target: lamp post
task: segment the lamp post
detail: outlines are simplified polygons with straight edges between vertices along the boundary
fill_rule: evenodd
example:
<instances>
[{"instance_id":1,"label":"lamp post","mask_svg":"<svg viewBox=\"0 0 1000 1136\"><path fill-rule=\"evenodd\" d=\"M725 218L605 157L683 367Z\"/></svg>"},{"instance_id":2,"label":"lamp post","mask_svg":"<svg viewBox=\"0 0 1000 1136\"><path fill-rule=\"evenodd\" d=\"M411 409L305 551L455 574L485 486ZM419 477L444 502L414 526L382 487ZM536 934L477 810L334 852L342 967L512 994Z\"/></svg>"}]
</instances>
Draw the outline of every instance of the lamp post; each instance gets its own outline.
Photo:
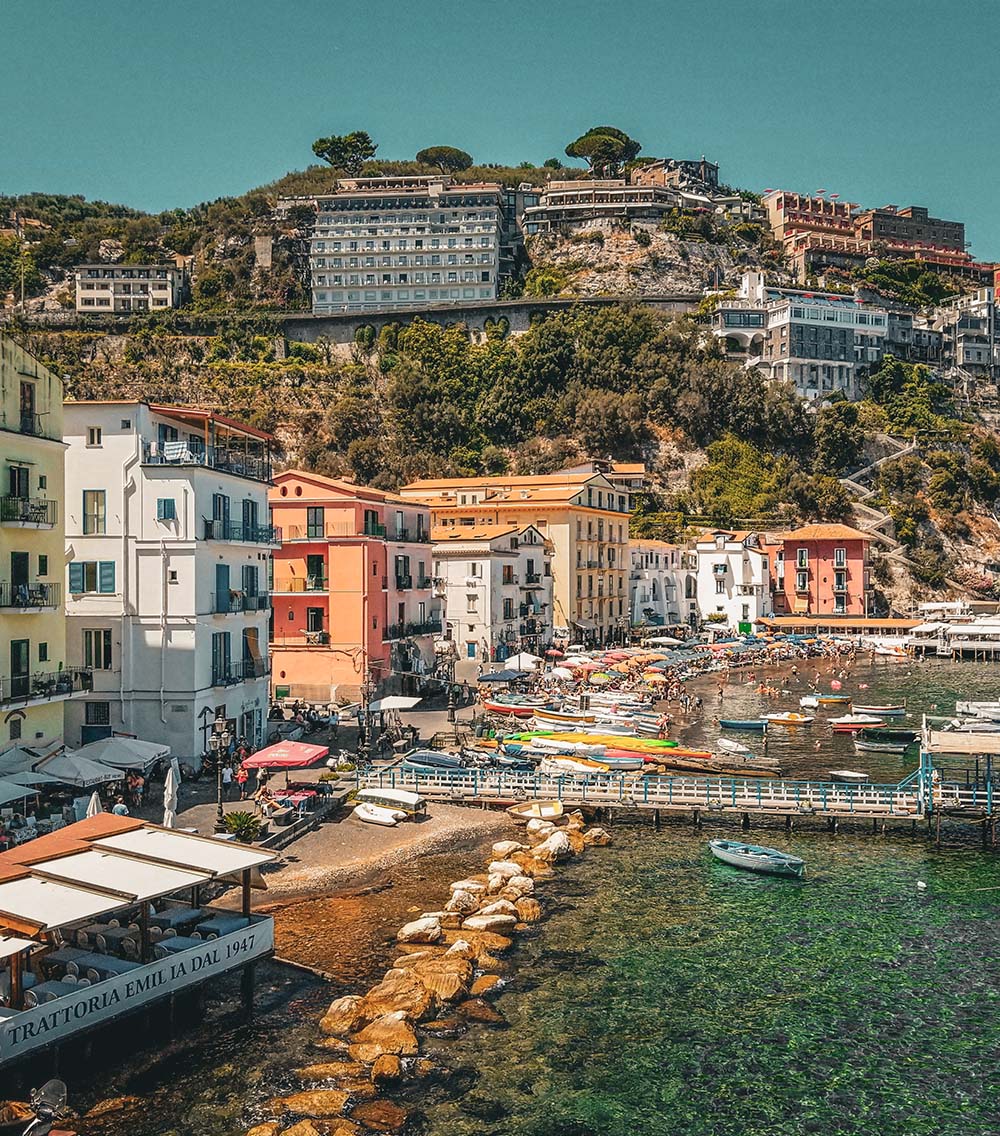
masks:
<instances>
[{"instance_id":1,"label":"lamp post","mask_svg":"<svg viewBox=\"0 0 1000 1136\"><path fill-rule=\"evenodd\" d=\"M450 725L455 725L456 721L456 711L454 685L453 679L448 685L447 714L447 719Z\"/></svg>"},{"instance_id":2,"label":"lamp post","mask_svg":"<svg viewBox=\"0 0 1000 1136\"><path fill-rule=\"evenodd\" d=\"M228 748L231 737L225 719L218 717L213 724L213 731L209 739L210 745L215 756L217 781L217 814L213 832L218 834L225 833L227 829L223 805L223 797L222 766L224 757L228 754Z\"/></svg>"}]
</instances>

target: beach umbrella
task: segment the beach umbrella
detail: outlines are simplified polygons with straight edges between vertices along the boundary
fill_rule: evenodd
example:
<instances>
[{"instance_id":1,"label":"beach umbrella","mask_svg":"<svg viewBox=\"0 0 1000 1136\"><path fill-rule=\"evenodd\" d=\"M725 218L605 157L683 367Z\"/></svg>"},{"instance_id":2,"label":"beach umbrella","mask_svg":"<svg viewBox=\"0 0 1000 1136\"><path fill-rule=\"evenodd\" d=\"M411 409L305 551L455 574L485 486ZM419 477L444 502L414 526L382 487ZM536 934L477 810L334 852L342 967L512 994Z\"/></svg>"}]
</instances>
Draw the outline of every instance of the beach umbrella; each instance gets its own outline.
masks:
<instances>
[{"instance_id":1,"label":"beach umbrella","mask_svg":"<svg viewBox=\"0 0 1000 1136\"><path fill-rule=\"evenodd\" d=\"M86 814L86 818L91 818L101 814L104 810L103 805L96 789L92 794L87 807Z\"/></svg>"},{"instance_id":2,"label":"beach umbrella","mask_svg":"<svg viewBox=\"0 0 1000 1136\"><path fill-rule=\"evenodd\" d=\"M176 759L172 759L165 779L163 800L164 812L162 823L164 827L171 828L175 826L177 818L178 791L180 780L179 769Z\"/></svg>"},{"instance_id":3,"label":"beach umbrella","mask_svg":"<svg viewBox=\"0 0 1000 1136\"><path fill-rule=\"evenodd\" d=\"M545 653L547 657L554 658L562 658L564 654L563 652L556 648L549 648Z\"/></svg>"},{"instance_id":4,"label":"beach umbrella","mask_svg":"<svg viewBox=\"0 0 1000 1136\"><path fill-rule=\"evenodd\" d=\"M842 684L839 680L835 679L830 682L831 689L838 691L842 688Z\"/></svg>"},{"instance_id":5,"label":"beach umbrella","mask_svg":"<svg viewBox=\"0 0 1000 1136\"><path fill-rule=\"evenodd\" d=\"M589 678L589 682L593 685L605 685L611 682L611 676L605 673L592 673Z\"/></svg>"},{"instance_id":6,"label":"beach umbrella","mask_svg":"<svg viewBox=\"0 0 1000 1136\"><path fill-rule=\"evenodd\" d=\"M560 666L553 668L552 673L553 677L560 679L573 679L573 672L568 668Z\"/></svg>"}]
</instances>

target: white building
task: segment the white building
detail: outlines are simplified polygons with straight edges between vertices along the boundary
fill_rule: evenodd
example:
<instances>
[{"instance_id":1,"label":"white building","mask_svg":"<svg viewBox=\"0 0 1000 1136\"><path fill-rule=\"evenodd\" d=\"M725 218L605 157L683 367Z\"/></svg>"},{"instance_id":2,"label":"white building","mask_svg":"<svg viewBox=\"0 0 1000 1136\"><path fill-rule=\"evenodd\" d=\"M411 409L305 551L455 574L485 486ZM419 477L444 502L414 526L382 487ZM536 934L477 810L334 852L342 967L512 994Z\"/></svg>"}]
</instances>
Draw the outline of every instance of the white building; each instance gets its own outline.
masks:
<instances>
[{"instance_id":1,"label":"white building","mask_svg":"<svg viewBox=\"0 0 1000 1136\"><path fill-rule=\"evenodd\" d=\"M505 197L499 183L454 184L446 175L343 179L334 194L316 197L317 217L310 249L310 261L313 313L390 309L497 299Z\"/></svg>"},{"instance_id":2,"label":"white building","mask_svg":"<svg viewBox=\"0 0 1000 1136\"><path fill-rule=\"evenodd\" d=\"M175 265L133 265L91 264L79 266L75 271L76 311L83 313L129 313L177 307L186 298L186 273Z\"/></svg>"},{"instance_id":3,"label":"white building","mask_svg":"<svg viewBox=\"0 0 1000 1136\"><path fill-rule=\"evenodd\" d=\"M475 679L481 663L486 665L522 651L540 655L552 638L552 598L551 551L539 529L500 523L475 526L437 527L432 533L436 592L444 599L446 634L457 652L456 679Z\"/></svg>"},{"instance_id":4,"label":"white building","mask_svg":"<svg viewBox=\"0 0 1000 1136\"><path fill-rule=\"evenodd\" d=\"M269 523L270 435L202 410L129 401L68 403L65 408L66 480L67 655L72 663L93 668L93 689L80 703L67 705L66 740L72 747L117 730L168 744L181 760L201 757L214 719L224 717L235 735L262 742L268 705L269 572L276 535Z\"/></svg>"},{"instance_id":5,"label":"white building","mask_svg":"<svg viewBox=\"0 0 1000 1136\"><path fill-rule=\"evenodd\" d=\"M772 615L772 607L768 550L757 533L717 530L705 534L697 543L697 594L699 611L703 621L719 624L735 631L751 631L754 620Z\"/></svg>"},{"instance_id":6,"label":"white building","mask_svg":"<svg viewBox=\"0 0 1000 1136\"><path fill-rule=\"evenodd\" d=\"M629 544L630 562L631 619L633 627L648 625L669 627L685 624L696 628L699 621L697 583L697 554L691 550L659 540L632 539Z\"/></svg>"}]
</instances>

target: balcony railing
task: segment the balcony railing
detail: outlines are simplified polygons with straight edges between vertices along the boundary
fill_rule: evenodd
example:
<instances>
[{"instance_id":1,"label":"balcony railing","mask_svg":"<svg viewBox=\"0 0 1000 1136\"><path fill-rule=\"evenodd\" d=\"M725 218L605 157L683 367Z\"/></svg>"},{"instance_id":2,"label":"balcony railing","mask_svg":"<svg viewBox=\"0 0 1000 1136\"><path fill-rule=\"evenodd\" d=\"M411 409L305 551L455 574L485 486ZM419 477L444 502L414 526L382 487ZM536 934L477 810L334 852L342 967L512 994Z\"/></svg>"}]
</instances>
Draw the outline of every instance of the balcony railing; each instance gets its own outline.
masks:
<instances>
[{"instance_id":1,"label":"balcony railing","mask_svg":"<svg viewBox=\"0 0 1000 1136\"><path fill-rule=\"evenodd\" d=\"M40 609L58 606L61 598L61 585L36 582L14 584L9 583L0 583L0 608Z\"/></svg>"},{"instance_id":2,"label":"balcony railing","mask_svg":"<svg viewBox=\"0 0 1000 1136\"><path fill-rule=\"evenodd\" d=\"M433 581L431 577L427 576L418 576L416 580L416 589L428 589L432 587Z\"/></svg>"},{"instance_id":3,"label":"balcony railing","mask_svg":"<svg viewBox=\"0 0 1000 1136\"><path fill-rule=\"evenodd\" d=\"M143 442L143 463L150 465L187 466L202 466L264 482L271 482L271 466L270 457L217 446L192 446L179 441L162 443Z\"/></svg>"},{"instance_id":4,"label":"balcony railing","mask_svg":"<svg viewBox=\"0 0 1000 1136\"><path fill-rule=\"evenodd\" d=\"M541 581L541 574L537 573L526 573L524 579L522 586L529 587L538 586Z\"/></svg>"},{"instance_id":5,"label":"balcony railing","mask_svg":"<svg viewBox=\"0 0 1000 1136\"><path fill-rule=\"evenodd\" d=\"M324 541L331 538L354 537L368 536L382 538L386 537L386 530L384 525L372 523L366 524L360 527L353 522L340 521L302 525L289 525L284 530L284 540L289 541Z\"/></svg>"},{"instance_id":6,"label":"balcony railing","mask_svg":"<svg viewBox=\"0 0 1000 1136\"><path fill-rule=\"evenodd\" d=\"M384 628L382 637L384 641L388 641L422 635L437 634L442 631L442 624L440 620L432 620L421 623L406 623L389 625Z\"/></svg>"},{"instance_id":7,"label":"balcony railing","mask_svg":"<svg viewBox=\"0 0 1000 1136\"><path fill-rule=\"evenodd\" d=\"M219 520L204 518L204 539L258 544L277 545L281 544L281 530L272 525L246 525Z\"/></svg>"},{"instance_id":8,"label":"balcony railing","mask_svg":"<svg viewBox=\"0 0 1000 1136\"><path fill-rule=\"evenodd\" d=\"M410 542L410 530L406 527L397 526L394 531L394 535L393 540L399 542Z\"/></svg>"},{"instance_id":9,"label":"balcony railing","mask_svg":"<svg viewBox=\"0 0 1000 1136\"><path fill-rule=\"evenodd\" d=\"M211 593L211 609L214 614L267 611L270 607L270 598L268 594L260 593L251 595L236 591L230 591L219 593Z\"/></svg>"},{"instance_id":10,"label":"balcony railing","mask_svg":"<svg viewBox=\"0 0 1000 1136\"><path fill-rule=\"evenodd\" d=\"M413 577L410 575L395 575L395 585L397 590L407 590L413 587Z\"/></svg>"},{"instance_id":11,"label":"balcony railing","mask_svg":"<svg viewBox=\"0 0 1000 1136\"><path fill-rule=\"evenodd\" d=\"M503 586L516 586L519 582L519 577L515 574L510 573L503 575L501 582Z\"/></svg>"},{"instance_id":12,"label":"balcony railing","mask_svg":"<svg viewBox=\"0 0 1000 1136\"><path fill-rule=\"evenodd\" d=\"M0 523L18 526L40 528L51 528L56 524L58 512L58 502L53 500L10 496L0 497Z\"/></svg>"},{"instance_id":13,"label":"balcony railing","mask_svg":"<svg viewBox=\"0 0 1000 1136\"><path fill-rule=\"evenodd\" d=\"M226 686L266 676L270 673L270 659L245 659L238 662L232 662L227 665L213 665L212 676L212 686Z\"/></svg>"},{"instance_id":14,"label":"balcony railing","mask_svg":"<svg viewBox=\"0 0 1000 1136\"><path fill-rule=\"evenodd\" d=\"M300 577L274 581L273 592L280 593L324 592L328 590L328 580L324 577L310 577Z\"/></svg>"},{"instance_id":15,"label":"balcony railing","mask_svg":"<svg viewBox=\"0 0 1000 1136\"><path fill-rule=\"evenodd\" d=\"M92 669L85 667L71 667L55 672L37 672L33 674L18 676L0 675L0 704L66 697L92 689L93 682Z\"/></svg>"}]
</instances>

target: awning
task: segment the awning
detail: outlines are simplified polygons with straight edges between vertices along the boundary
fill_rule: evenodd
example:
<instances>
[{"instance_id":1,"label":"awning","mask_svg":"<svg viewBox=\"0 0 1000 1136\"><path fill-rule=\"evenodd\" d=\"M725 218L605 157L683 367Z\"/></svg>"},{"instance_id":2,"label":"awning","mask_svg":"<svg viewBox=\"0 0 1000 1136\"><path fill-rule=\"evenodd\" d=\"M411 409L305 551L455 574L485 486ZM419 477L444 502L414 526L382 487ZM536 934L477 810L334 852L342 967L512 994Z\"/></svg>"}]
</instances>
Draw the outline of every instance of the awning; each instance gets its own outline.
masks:
<instances>
[{"instance_id":1,"label":"awning","mask_svg":"<svg viewBox=\"0 0 1000 1136\"><path fill-rule=\"evenodd\" d=\"M157 760L170 754L170 747L162 744L144 741L139 739L115 735L97 740L79 748L75 753L102 764L121 769L146 769Z\"/></svg>"},{"instance_id":2,"label":"awning","mask_svg":"<svg viewBox=\"0 0 1000 1136\"><path fill-rule=\"evenodd\" d=\"M806 614L809 610L809 601L805 599L795 599L793 603L793 614Z\"/></svg>"},{"instance_id":3,"label":"awning","mask_svg":"<svg viewBox=\"0 0 1000 1136\"><path fill-rule=\"evenodd\" d=\"M480 675L477 680L480 683L505 683L529 677L527 672L511 670L502 670L502 671L485 674Z\"/></svg>"},{"instance_id":4,"label":"awning","mask_svg":"<svg viewBox=\"0 0 1000 1136\"><path fill-rule=\"evenodd\" d=\"M19 953L24 950L39 946L39 942L32 940L13 937L8 937L0 936L0 959L4 959Z\"/></svg>"},{"instance_id":5,"label":"awning","mask_svg":"<svg viewBox=\"0 0 1000 1136\"><path fill-rule=\"evenodd\" d=\"M942 622L928 622L919 625L911 629L911 634L930 634L951 629L952 624Z\"/></svg>"},{"instance_id":6,"label":"awning","mask_svg":"<svg viewBox=\"0 0 1000 1136\"><path fill-rule=\"evenodd\" d=\"M46 774L34 772L25 772L21 773L6 773L2 774L3 781L22 786L38 786L60 784L59 779Z\"/></svg>"},{"instance_id":7,"label":"awning","mask_svg":"<svg viewBox=\"0 0 1000 1136\"><path fill-rule=\"evenodd\" d=\"M0 884L0 924L6 917L23 927L27 925L36 927L41 931L53 930L83 920L99 916L123 906L121 898L64 884L60 882L30 876Z\"/></svg>"},{"instance_id":8,"label":"awning","mask_svg":"<svg viewBox=\"0 0 1000 1136\"><path fill-rule=\"evenodd\" d=\"M0 805L6 805L12 802L25 799L36 795L38 791L36 788L29 787L17 784L4 780L0 780Z\"/></svg>"},{"instance_id":9,"label":"awning","mask_svg":"<svg viewBox=\"0 0 1000 1136\"><path fill-rule=\"evenodd\" d=\"M274 854L253 849L236 843L180 833L176 831L150 827L144 827L94 841L92 846L105 850L139 856L177 867L194 869L217 875L227 875L270 862L275 858Z\"/></svg>"},{"instance_id":10,"label":"awning","mask_svg":"<svg viewBox=\"0 0 1000 1136\"><path fill-rule=\"evenodd\" d=\"M39 766L39 771L56 778L62 783L82 787L86 787L121 780L123 775L121 770L93 760L76 752L67 751L43 760Z\"/></svg>"},{"instance_id":11,"label":"awning","mask_svg":"<svg viewBox=\"0 0 1000 1136\"><path fill-rule=\"evenodd\" d=\"M329 747L293 741L282 741L259 751L244 761L244 766L250 768L285 769L304 768L327 756L329 752Z\"/></svg>"},{"instance_id":12,"label":"awning","mask_svg":"<svg viewBox=\"0 0 1000 1136\"><path fill-rule=\"evenodd\" d=\"M32 874L57 879L68 883L112 892L130 901L146 901L180 890L202 885L212 878L211 873L175 867L113 853L92 849L74 854L31 864Z\"/></svg>"},{"instance_id":13,"label":"awning","mask_svg":"<svg viewBox=\"0 0 1000 1136\"><path fill-rule=\"evenodd\" d=\"M596 624L592 620L580 619L576 619L571 621L574 626L583 630L592 631L596 630Z\"/></svg>"},{"instance_id":14,"label":"awning","mask_svg":"<svg viewBox=\"0 0 1000 1136\"><path fill-rule=\"evenodd\" d=\"M370 702L367 708L369 712L379 712L389 710L408 710L416 706L422 699L417 697L403 696L390 696Z\"/></svg>"}]
</instances>

